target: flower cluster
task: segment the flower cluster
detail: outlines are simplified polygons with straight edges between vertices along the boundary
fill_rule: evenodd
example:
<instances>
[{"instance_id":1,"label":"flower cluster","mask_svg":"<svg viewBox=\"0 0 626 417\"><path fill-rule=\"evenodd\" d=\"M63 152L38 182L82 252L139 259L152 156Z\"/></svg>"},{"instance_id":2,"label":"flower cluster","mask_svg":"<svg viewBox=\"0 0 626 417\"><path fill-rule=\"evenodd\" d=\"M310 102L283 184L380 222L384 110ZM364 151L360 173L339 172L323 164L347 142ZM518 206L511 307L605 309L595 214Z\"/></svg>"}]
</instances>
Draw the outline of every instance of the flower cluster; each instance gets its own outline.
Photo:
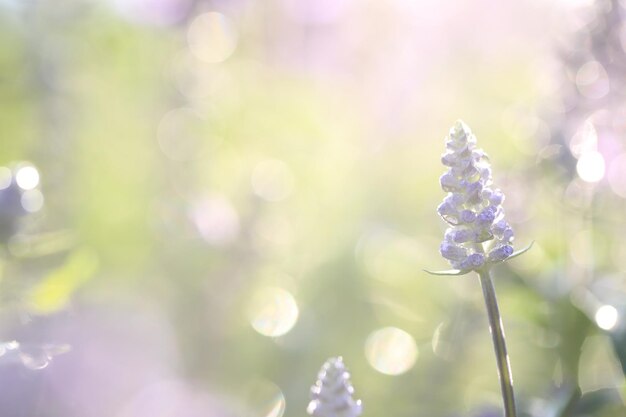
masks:
<instances>
[{"instance_id":1,"label":"flower cluster","mask_svg":"<svg viewBox=\"0 0 626 417\"><path fill-rule=\"evenodd\" d=\"M341 357L330 358L322 367L318 375L318 379L315 384L311 389L311 401L308 406L307 411L311 416L318 417L358 417L362 412L362 405L360 400L353 400L354 390L350 382L350 375L347 371Z\"/></svg>"},{"instance_id":2,"label":"flower cluster","mask_svg":"<svg viewBox=\"0 0 626 417\"><path fill-rule=\"evenodd\" d=\"M438 208L438 213L450 226L446 231L440 250L441 255L449 261L453 267L462 271L477 270L485 264L503 261L513 253L512 241L514 237L513 231L504 218L504 211L502 207L504 196L500 190L490 188L492 181L490 164L487 154L476 147L476 139L468 127L461 121L457 121L446 139L446 151L442 156L442 163L450 169L440 179L441 186L448 194Z\"/></svg>"}]
</instances>

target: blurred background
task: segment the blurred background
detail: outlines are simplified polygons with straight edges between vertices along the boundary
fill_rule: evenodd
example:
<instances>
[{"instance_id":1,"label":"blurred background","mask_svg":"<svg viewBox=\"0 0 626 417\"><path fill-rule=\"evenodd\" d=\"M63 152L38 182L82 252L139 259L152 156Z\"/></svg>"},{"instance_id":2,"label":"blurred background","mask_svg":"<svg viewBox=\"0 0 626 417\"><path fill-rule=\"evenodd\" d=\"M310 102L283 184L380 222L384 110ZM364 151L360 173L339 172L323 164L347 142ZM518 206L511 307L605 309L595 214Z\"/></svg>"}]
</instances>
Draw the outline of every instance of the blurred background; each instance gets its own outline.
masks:
<instances>
[{"instance_id":1,"label":"blurred background","mask_svg":"<svg viewBox=\"0 0 626 417\"><path fill-rule=\"evenodd\" d=\"M445 134L458 117L470 125L493 162L495 184L505 191L507 215L516 232L516 250L535 240L533 250L495 270L521 416L626 416L626 281L626 35L626 1L521 0L516 2L408 0L0 0L0 415L8 417L303 417L318 369L329 356L343 355L366 417L482 417L502 415L499 386L480 288L476 277L431 277L421 269L448 269L437 250L445 228L435 211L444 196L438 185Z\"/></svg>"}]
</instances>

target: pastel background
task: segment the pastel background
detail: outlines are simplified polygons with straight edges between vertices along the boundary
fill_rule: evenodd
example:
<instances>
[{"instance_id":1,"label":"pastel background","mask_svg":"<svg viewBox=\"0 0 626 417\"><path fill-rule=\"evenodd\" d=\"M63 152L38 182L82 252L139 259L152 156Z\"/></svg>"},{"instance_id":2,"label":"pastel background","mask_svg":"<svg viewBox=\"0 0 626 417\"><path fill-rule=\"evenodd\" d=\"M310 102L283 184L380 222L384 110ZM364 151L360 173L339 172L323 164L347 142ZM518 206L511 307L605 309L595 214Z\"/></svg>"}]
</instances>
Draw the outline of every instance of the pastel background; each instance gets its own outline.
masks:
<instances>
[{"instance_id":1,"label":"pastel background","mask_svg":"<svg viewBox=\"0 0 626 417\"><path fill-rule=\"evenodd\" d=\"M342 354L367 417L483 417L500 415L499 385L479 285L475 276L432 277L421 270L448 267L437 251L445 228L435 211L444 195L439 186L444 138L455 119L463 118L492 160L495 182L505 193L507 215L516 232L516 250L535 240L533 250L495 270L520 411L523 416L624 416L626 393L623 370L626 365L626 240L626 5L625 1L365 0L0 0L0 166L0 267L0 415L10 417L305 417L310 388L323 361Z\"/></svg>"}]
</instances>

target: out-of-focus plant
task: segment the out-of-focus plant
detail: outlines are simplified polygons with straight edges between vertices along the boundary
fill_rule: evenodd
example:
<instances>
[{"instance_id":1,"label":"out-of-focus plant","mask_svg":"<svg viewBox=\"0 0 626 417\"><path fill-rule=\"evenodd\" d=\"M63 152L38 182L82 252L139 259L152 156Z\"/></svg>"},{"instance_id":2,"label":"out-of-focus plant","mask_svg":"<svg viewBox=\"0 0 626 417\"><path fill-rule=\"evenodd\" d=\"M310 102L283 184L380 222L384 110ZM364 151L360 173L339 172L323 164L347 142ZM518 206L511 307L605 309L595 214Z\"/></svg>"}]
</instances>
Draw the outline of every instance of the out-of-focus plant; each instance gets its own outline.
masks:
<instances>
[{"instance_id":1,"label":"out-of-focus plant","mask_svg":"<svg viewBox=\"0 0 626 417\"><path fill-rule=\"evenodd\" d=\"M623 207L626 196L626 156L624 152L626 129L624 121L626 90L626 41L624 29L626 25L626 3L616 0L596 0L577 10L570 17L574 30L564 36L558 47L558 88L544 117L550 128L551 143L540 152L540 161L544 171L553 173L554 187L560 197L553 201L565 219L560 227L565 250L564 271L548 275L550 283L532 289L550 304L553 311L548 329L561 337L557 353L563 376L561 381L555 382L562 394L568 398L562 415L578 415L584 412L597 413L616 407L623 413L623 401L617 398L624 382L613 382L609 374L626 370L626 331L624 324L623 279L615 270L623 270ZM596 367L588 352L598 351L597 342L608 348L603 355L609 363L604 372L604 384L590 384L589 368Z\"/></svg>"},{"instance_id":2,"label":"out-of-focus plant","mask_svg":"<svg viewBox=\"0 0 626 417\"><path fill-rule=\"evenodd\" d=\"M499 190L490 188L492 184L491 169L487 154L481 149L476 148L476 139L467 125L458 120L451 129L446 141L447 152L442 155L442 163L450 169L440 178L441 188L449 194L437 210L440 215L450 226L446 231L440 250L441 255L450 262L454 270L437 272L426 271L436 275L462 275L474 271L479 275L488 316L500 381L505 412L506 417L515 417L516 413L511 369L506 347L504 331L491 275L491 268L495 264L520 255L528 250L530 246L517 252L513 251L512 242L515 234L506 220L502 203L505 195Z\"/></svg>"},{"instance_id":3,"label":"out-of-focus plant","mask_svg":"<svg viewBox=\"0 0 626 417\"><path fill-rule=\"evenodd\" d=\"M315 384L311 389L311 401L306 411L313 417L357 417L361 415L362 411L362 401L353 399L354 391L350 381L350 375L345 366L342 357L335 358L331 358L324 363L318 375L318 379Z\"/></svg>"},{"instance_id":4,"label":"out-of-focus plant","mask_svg":"<svg viewBox=\"0 0 626 417\"><path fill-rule=\"evenodd\" d=\"M604 179L607 169L618 155L614 151L626 132L626 125L623 121L626 110L624 99L626 95L626 84L624 76L626 64L624 29L626 9L619 0L598 0L581 10L576 18L577 28L559 47L559 60L563 70L557 95L550 118L551 135L554 146L542 155L567 173L570 180L577 176L587 183L596 183Z\"/></svg>"},{"instance_id":5,"label":"out-of-focus plant","mask_svg":"<svg viewBox=\"0 0 626 417\"><path fill-rule=\"evenodd\" d=\"M67 248L65 244L55 245L60 241L67 240L60 234L53 234L27 237L27 217L43 210L44 198L39 188L40 178L38 169L31 163L15 163L12 168L0 167L0 242L4 249L0 263L5 264L19 263L22 258L36 257L44 253L49 254L52 246ZM48 276L29 287L18 286L18 294L1 294L4 300L13 298L19 300L17 310L37 314L46 314L51 313L64 306L69 296L80 282L75 277L83 278L93 272L93 268L84 268L78 264L78 259L84 259L83 252L70 253L68 262L52 272L47 272ZM44 341L16 340L0 341L0 358L3 363L22 363L27 369L38 370L47 367L53 357L68 351L70 346L64 344L48 343ZM72 280L67 279L70 267ZM3 293L7 288L6 284L2 286ZM7 329L1 328L3 334ZM4 281L9 277L2 276ZM18 328L22 325L16 324Z\"/></svg>"}]
</instances>

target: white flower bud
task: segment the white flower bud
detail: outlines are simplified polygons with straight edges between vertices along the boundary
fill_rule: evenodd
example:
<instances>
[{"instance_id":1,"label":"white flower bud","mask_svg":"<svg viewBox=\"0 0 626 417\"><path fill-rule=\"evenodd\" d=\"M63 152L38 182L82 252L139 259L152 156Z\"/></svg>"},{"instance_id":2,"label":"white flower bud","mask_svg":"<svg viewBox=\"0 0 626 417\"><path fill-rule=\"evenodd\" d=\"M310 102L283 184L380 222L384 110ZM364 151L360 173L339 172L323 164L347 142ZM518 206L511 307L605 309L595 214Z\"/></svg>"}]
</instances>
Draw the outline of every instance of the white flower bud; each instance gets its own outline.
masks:
<instances>
[{"instance_id":1,"label":"white flower bud","mask_svg":"<svg viewBox=\"0 0 626 417\"><path fill-rule=\"evenodd\" d=\"M322 367L318 375L318 379L315 384L311 389L311 401L307 408L307 413L314 417L358 417L362 412L362 404L360 400L353 400L354 390L350 382L350 375L346 369L341 357L330 358Z\"/></svg>"}]
</instances>

